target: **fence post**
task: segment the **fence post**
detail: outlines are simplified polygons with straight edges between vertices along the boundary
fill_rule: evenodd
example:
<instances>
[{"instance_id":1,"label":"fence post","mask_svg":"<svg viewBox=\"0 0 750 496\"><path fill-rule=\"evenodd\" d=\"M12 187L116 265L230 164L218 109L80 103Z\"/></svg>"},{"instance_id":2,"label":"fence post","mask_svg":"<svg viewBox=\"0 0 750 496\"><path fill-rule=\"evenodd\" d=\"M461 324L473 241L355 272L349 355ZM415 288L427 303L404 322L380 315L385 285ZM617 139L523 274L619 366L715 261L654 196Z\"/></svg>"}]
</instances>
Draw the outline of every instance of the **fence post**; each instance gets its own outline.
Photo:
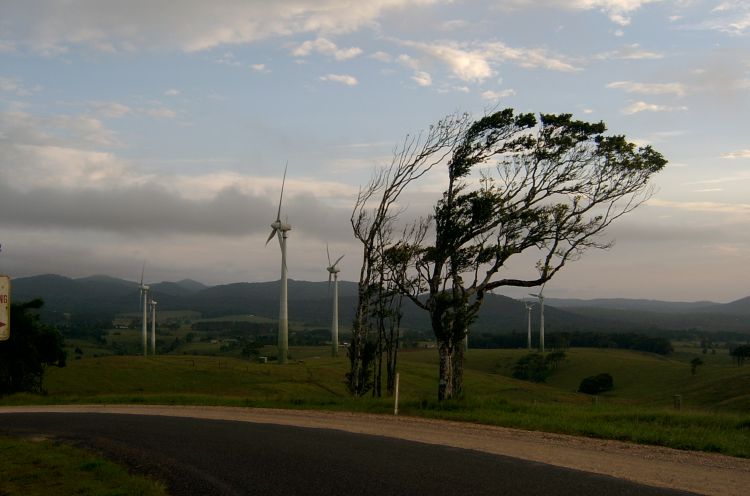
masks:
<instances>
[{"instance_id":1,"label":"fence post","mask_svg":"<svg viewBox=\"0 0 750 496\"><path fill-rule=\"evenodd\" d=\"M678 410L681 410L682 406L682 395L675 395L673 396L674 404L674 408Z\"/></svg>"},{"instance_id":2,"label":"fence post","mask_svg":"<svg viewBox=\"0 0 750 496\"><path fill-rule=\"evenodd\" d=\"M395 392L394 415L397 416L398 414L399 392L399 373L396 373L395 382Z\"/></svg>"}]
</instances>

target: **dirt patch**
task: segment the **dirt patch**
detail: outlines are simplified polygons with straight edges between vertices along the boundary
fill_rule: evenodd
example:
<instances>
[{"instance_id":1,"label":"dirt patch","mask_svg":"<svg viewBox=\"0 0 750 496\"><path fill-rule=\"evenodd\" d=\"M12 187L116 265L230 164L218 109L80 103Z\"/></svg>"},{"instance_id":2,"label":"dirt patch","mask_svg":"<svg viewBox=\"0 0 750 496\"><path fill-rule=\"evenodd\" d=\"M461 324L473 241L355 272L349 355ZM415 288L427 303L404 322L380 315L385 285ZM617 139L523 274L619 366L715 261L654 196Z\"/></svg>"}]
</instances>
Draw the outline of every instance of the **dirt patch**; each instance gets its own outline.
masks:
<instances>
[{"instance_id":1,"label":"dirt patch","mask_svg":"<svg viewBox=\"0 0 750 496\"><path fill-rule=\"evenodd\" d=\"M474 424L411 417L335 412L217 407L126 405L67 405L36 407L1 407L0 412L61 412L110 413L175 416L279 424L303 427L333 429L356 433L382 436L475 450L514 457L621 478L644 484L713 495L746 495L750 485L750 460L709 453L693 452L607 440L603 440Z\"/></svg>"}]
</instances>

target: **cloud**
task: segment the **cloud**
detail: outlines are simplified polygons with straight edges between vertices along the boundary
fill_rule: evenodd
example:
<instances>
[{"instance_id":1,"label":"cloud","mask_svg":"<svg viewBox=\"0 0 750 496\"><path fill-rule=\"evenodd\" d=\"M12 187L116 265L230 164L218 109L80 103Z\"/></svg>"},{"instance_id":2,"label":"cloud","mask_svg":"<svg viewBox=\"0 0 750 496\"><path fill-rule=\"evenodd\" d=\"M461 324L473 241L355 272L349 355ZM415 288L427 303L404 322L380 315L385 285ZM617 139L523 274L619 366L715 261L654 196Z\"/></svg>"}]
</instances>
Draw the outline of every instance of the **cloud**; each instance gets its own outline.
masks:
<instances>
[{"instance_id":1,"label":"cloud","mask_svg":"<svg viewBox=\"0 0 750 496\"><path fill-rule=\"evenodd\" d=\"M328 75L320 77L320 80L340 83L349 86L354 86L358 84L358 80L354 77L349 75L341 74L328 74Z\"/></svg>"},{"instance_id":2,"label":"cloud","mask_svg":"<svg viewBox=\"0 0 750 496\"><path fill-rule=\"evenodd\" d=\"M631 20L630 16L636 11L647 4L659 2L663 0L508 0L506 4L523 6L530 5L543 7L548 6L571 10L597 10L608 16L611 21L619 25L624 26L629 25Z\"/></svg>"},{"instance_id":3,"label":"cloud","mask_svg":"<svg viewBox=\"0 0 750 496\"><path fill-rule=\"evenodd\" d=\"M155 118L162 119L173 119L177 117L177 113L171 109L167 107L163 106L157 106L145 109L145 113L150 116Z\"/></svg>"},{"instance_id":4,"label":"cloud","mask_svg":"<svg viewBox=\"0 0 750 496\"><path fill-rule=\"evenodd\" d=\"M422 71L418 71L412 76L412 80L413 80L420 86L426 87L432 85L432 79L430 74L426 72Z\"/></svg>"},{"instance_id":5,"label":"cloud","mask_svg":"<svg viewBox=\"0 0 750 496\"><path fill-rule=\"evenodd\" d=\"M305 57L314 52L333 57L336 61L344 61L355 57L361 54L362 50L357 47L352 47L344 49L338 48L336 44L325 38L318 38L312 41L309 40L304 42L292 51L292 55L299 57Z\"/></svg>"},{"instance_id":6,"label":"cloud","mask_svg":"<svg viewBox=\"0 0 750 496\"><path fill-rule=\"evenodd\" d=\"M750 214L750 204L734 203L708 202L683 202L663 200L652 198L646 202L649 206L663 207L696 212L720 213L739 214Z\"/></svg>"},{"instance_id":7,"label":"cloud","mask_svg":"<svg viewBox=\"0 0 750 496\"><path fill-rule=\"evenodd\" d=\"M740 150L723 154L722 153L721 158L727 159L750 158L750 149L742 149L744 150Z\"/></svg>"},{"instance_id":8,"label":"cloud","mask_svg":"<svg viewBox=\"0 0 750 496\"><path fill-rule=\"evenodd\" d=\"M481 94L482 98L489 101L496 102L502 99L516 94L515 90L511 89L508 89L500 91L490 91L492 90L485 91Z\"/></svg>"},{"instance_id":9,"label":"cloud","mask_svg":"<svg viewBox=\"0 0 750 496\"><path fill-rule=\"evenodd\" d=\"M250 66L254 71L259 72L266 74L272 72L267 68L265 64L259 63L257 64L253 64Z\"/></svg>"},{"instance_id":10,"label":"cloud","mask_svg":"<svg viewBox=\"0 0 750 496\"><path fill-rule=\"evenodd\" d=\"M660 53L642 49L639 44L630 44L611 51L596 54L593 58L597 60L650 60L661 59L665 56Z\"/></svg>"},{"instance_id":11,"label":"cloud","mask_svg":"<svg viewBox=\"0 0 750 496\"><path fill-rule=\"evenodd\" d=\"M686 95L687 92L685 86L681 83L641 83L630 81L618 81L607 84L606 88L616 89L620 89L628 93L632 93L652 95L666 94L670 94L681 97Z\"/></svg>"},{"instance_id":12,"label":"cloud","mask_svg":"<svg viewBox=\"0 0 750 496\"><path fill-rule=\"evenodd\" d=\"M651 112L660 112L683 111L689 110L686 106L682 106L674 107L656 104L647 103L642 101L632 103L632 104L621 110L624 114L631 115L637 113L646 111Z\"/></svg>"},{"instance_id":13,"label":"cloud","mask_svg":"<svg viewBox=\"0 0 750 496\"><path fill-rule=\"evenodd\" d=\"M532 69L540 68L557 71L570 72L578 70L571 62L560 56L550 55L546 49L536 48L517 48L511 47L501 42L488 42L471 44L448 41L428 43L409 41L399 41L403 45L418 50L427 56L446 65L451 74L462 81L476 83L481 83L497 74L494 67L504 62L512 62L522 67ZM403 64L415 69L421 69L421 61L404 54L399 56L398 61Z\"/></svg>"},{"instance_id":14,"label":"cloud","mask_svg":"<svg viewBox=\"0 0 750 496\"><path fill-rule=\"evenodd\" d=\"M374 0L364 3L352 0L322 0L314 2L301 2L297 0L249 1L218 0L208 3L202 0L183 0L177 9L171 0L135 0L125 3L85 0L61 3L55 0L40 0L32 10L24 0L7 0L3 5L3 17L8 27L6 37L11 43L22 44L39 53L50 55L64 53L71 47L82 46L99 51L169 50L174 49L190 52L207 50L222 46L253 43L265 39L311 33L326 36L352 32L374 23L384 14L399 10L416 9L433 3L437 0Z\"/></svg>"},{"instance_id":15,"label":"cloud","mask_svg":"<svg viewBox=\"0 0 750 496\"><path fill-rule=\"evenodd\" d=\"M166 96L178 96L180 93L180 91L176 89L172 88L169 89L164 92L165 97Z\"/></svg>"},{"instance_id":16,"label":"cloud","mask_svg":"<svg viewBox=\"0 0 750 496\"><path fill-rule=\"evenodd\" d=\"M114 118L118 118L133 113L133 109L125 105L115 102L92 102L92 105L97 113L103 117Z\"/></svg>"},{"instance_id":17,"label":"cloud","mask_svg":"<svg viewBox=\"0 0 750 496\"><path fill-rule=\"evenodd\" d=\"M0 77L0 92L6 92L15 94L17 96L28 96L32 94L32 92L38 90L39 88L30 89L23 86L18 80L10 78L4 77Z\"/></svg>"},{"instance_id":18,"label":"cloud","mask_svg":"<svg viewBox=\"0 0 750 496\"><path fill-rule=\"evenodd\" d=\"M750 5L744 0L735 0L731 1L724 1L711 10L711 14L713 18L705 20L696 25L686 27L690 28L702 30L713 30L737 36L741 36L747 34L750 29Z\"/></svg>"},{"instance_id":19,"label":"cloud","mask_svg":"<svg viewBox=\"0 0 750 496\"><path fill-rule=\"evenodd\" d=\"M381 51L376 52L369 56L374 59L384 63L388 63L392 62L393 58L391 55L385 52Z\"/></svg>"}]
</instances>

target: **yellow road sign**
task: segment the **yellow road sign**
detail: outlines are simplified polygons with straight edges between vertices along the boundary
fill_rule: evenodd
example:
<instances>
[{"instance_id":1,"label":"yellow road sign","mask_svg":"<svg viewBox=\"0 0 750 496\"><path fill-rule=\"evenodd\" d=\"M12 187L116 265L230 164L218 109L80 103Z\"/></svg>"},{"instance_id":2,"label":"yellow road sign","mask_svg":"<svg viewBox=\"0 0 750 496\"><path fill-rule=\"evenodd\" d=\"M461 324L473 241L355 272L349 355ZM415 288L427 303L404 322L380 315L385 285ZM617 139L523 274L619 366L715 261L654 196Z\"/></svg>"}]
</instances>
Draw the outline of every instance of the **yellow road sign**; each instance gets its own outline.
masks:
<instances>
[{"instance_id":1,"label":"yellow road sign","mask_svg":"<svg viewBox=\"0 0 750 496\"><path fill-rule=\"evenodd\" d=\"M10 276L0 276L0 341L7 340L10 336Z\"/></svg>"}]
</instances>

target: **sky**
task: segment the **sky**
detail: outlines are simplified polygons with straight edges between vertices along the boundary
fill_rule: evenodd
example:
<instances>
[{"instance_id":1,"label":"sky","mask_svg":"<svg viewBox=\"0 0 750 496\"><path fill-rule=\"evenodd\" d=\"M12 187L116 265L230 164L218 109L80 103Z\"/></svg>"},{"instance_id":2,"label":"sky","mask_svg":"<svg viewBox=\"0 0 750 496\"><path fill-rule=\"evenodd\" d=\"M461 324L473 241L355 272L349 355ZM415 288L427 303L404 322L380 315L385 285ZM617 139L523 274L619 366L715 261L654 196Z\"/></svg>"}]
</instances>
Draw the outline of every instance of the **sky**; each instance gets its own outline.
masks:
<instances>
[{"instance_id":1,"label":"sky","mask_svg":"<svg viewBox=\"0 0 750 496\"><path fill-rule=\"evenodd\" d=\"M494 2L463 0L182 1L1 0L0 15L0 272L16 277L53 273L74 277L105 274L136 281L146 260L146 282L191 278L207 284L278 280L281 264L278 243L264 244L275 218L284 166L289 162L282 215L292 226L288 242L290 279L318 281L327 279L326 242L333 256L343 255L340 278L356 281L362 252L348 224L357 191L378 167L388 164L398 143L454 111L479 117L490 110L511 107L520 112L571 113L577 118L605 122L609 132L658 149L670 162L654 181L656 192L646 204L611 226L606 237L616 243L607 251L590 251L546 285L547 296L585 298L614 297L727 302L750 295L750 4L747 0L499 0ZM427 214L445 185L439 166L401 198L407 217ZM512 270L534 276L533 259L522 260Z\"/></svg>"}]
</instances>

